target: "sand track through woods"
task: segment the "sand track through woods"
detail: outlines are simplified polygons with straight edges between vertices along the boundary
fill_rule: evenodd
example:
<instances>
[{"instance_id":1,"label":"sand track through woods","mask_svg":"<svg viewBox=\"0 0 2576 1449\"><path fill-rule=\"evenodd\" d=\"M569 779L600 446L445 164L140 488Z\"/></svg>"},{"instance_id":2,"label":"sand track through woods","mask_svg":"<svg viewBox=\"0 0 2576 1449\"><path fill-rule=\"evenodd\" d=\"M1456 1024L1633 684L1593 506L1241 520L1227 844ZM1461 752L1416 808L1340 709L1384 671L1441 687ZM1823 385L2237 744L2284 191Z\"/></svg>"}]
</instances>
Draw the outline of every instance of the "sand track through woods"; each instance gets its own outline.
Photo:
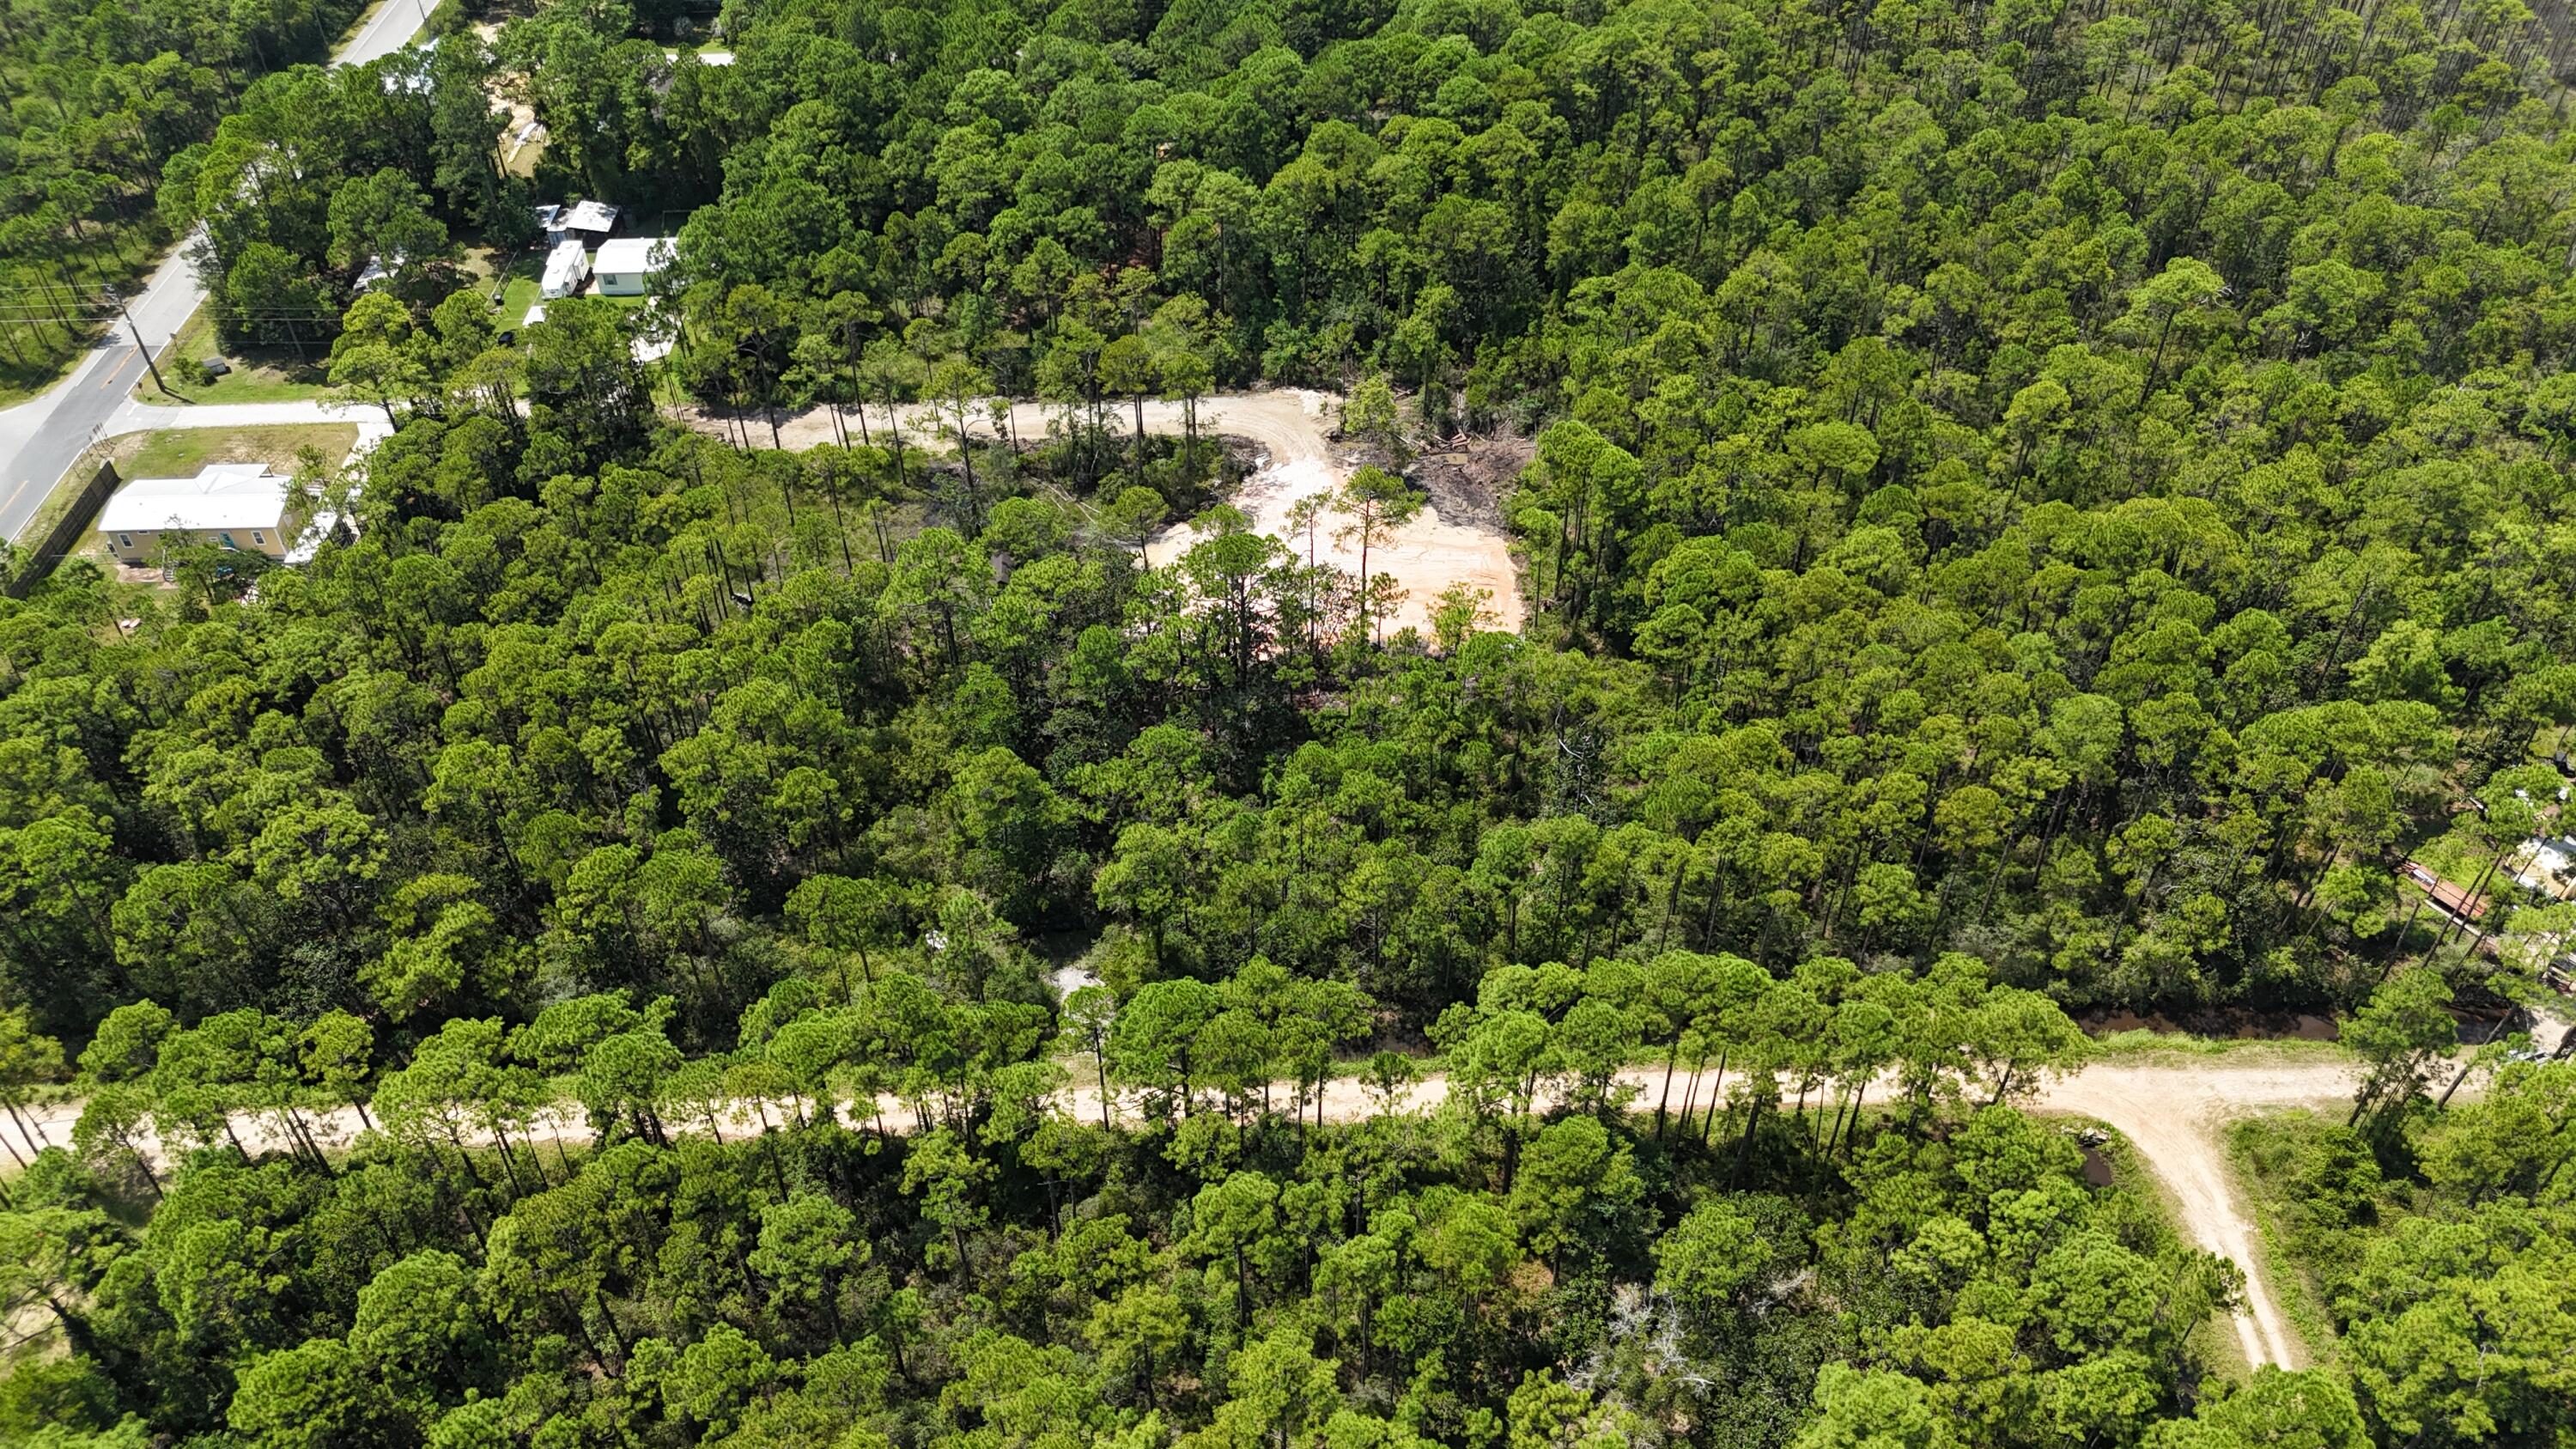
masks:
<instances>
[{"instance_id":1,"label":"sand track through woods","mask_svg":"<svg viewBox=\"0 0 2576 1449\"><path fill-rule=\"evenodd\" d=\"M1232 437L1261 450L1263 463L1239 493L1226 500L1252 518L1254 529L1277 538L1301 561L1308 557L1310 539L1289 524L1288 512L1299 499L1337 489L1353 465L1331 442L1340 404L1336 395L1309 390L1279 389L1208 397L1197 406L1200 435ZM1489 591L1493 626L1518 629L1525 616L1506 534L1499 528L1445 516L1433 503L1370 550L1369 572L1395 577L1408 593L1387 621L1387 632L1411 626L1428 631L1431 604L1452 583ZM797 450L861 435L853 414L817 407L779 418L776 442ZM1328 515L1311 541L1314 557L1356 575L1361 565L1357 546L1333 538L1342 520ZM747 437L756 445L768 441L769 423L758 415L738 420L683 409L682 420L703 431ZM913 403L895 410L903 438L948 447L948 434L932 407ZM1011 409L1010 431L1023 445L1046 437L1061 408L1021 402ZM1148 433L1179 436L1186 425L1181 404L1156 400L1144 403L1141 418ZM1186 523L1178 523L1147 546L1148 561L1159 567L1171 563L1197 540ZM1121 436L1132 435L1137 412L1132 404L1110 409L1111 427ZM885 409L870 408L867 425L876 439L884 439ZM977 437L994 437L992 426L979 413L971 430Z\"/></svg>"},{"instance_id":2,"label":"sand track through woods","mask_svg":"<svg viewBox=\"0 0 2576 1449\"><path fill-rule=\"evenodd\" d=\"M2335 1059L2234 1066L2219 1058L2165 1063L2096 1065L2048 1085L2034 1100L2038 1110L2099 1119L2125 1135L2145 1163L2169 1189L2181 1228L2195 1245L2234 1261L2246 1274L2246 1291L2232 1327L2248 1365L2302 1366L2307 1352L2283 1315L2256 1248L2258 1233L2238 1192L2222 1137L2226 1120L2302 1105L2327 1109L2351 1099L2355 1069ZM244 1113L233 1118L233 1132L249 1151L287 1150L283 1127L265 1115ZM1330 1083L1322 1107L1327 1120L1358 1120L1375 1110L1356 1079ZM345 1109L304 1116L306 1125L325 1145L346 1145L365 1127L356 1112ZM578 1108L566 1106L536 1124L533 1135L578 1144L592 1135ZM26 1115L48 1143L66 1144L79 1106L61 1103ZM1101 1116L1097 1092L1082 1087L1063 1094L1062 1105L1079 1120L1096 1121ZM1650 1112L1662 1089L1661 1072L1639 1067L1622 1075L1641 1090L1640 1105ZM1407 1106L1426 1111L1445 1098L1445 1082L1433 1075L1414 1086ZM1673 1100L1706 1100L1716 1083L1714 1072L1694 1085L1687 1073L1674 1079ZM903 1131L914 1121L910 1106L888 1096L875 1105L889 1127ZM0 1116L0 1138L22 1154L32 1149L14 1122ZM762 1117L745 1102L725 1114L749 1128ZM157 1143L145 1149L159 1161Z\"/></svg>"}]
</instances>

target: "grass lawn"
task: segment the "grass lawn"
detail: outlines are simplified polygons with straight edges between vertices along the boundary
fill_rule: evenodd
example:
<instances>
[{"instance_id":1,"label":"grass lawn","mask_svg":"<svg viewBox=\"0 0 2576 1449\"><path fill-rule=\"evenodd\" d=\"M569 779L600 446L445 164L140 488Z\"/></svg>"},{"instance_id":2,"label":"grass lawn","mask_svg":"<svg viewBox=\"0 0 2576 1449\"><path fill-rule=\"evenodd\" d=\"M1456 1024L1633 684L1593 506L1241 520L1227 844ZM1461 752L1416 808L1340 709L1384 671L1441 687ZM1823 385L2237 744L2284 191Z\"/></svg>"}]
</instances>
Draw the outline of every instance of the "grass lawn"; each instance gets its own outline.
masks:
<instances>
[{"instance_id":1,"label":"grass lawn","mask_svg":"<svg viewBox=\"0 0 2576 1449\"><path fill-rule=\"evenodd\" d=\"M536 275L521 275L515 267L506 284L496 321L501 330L514 330L523 325L527 311L540 299L541 283Z\"/></svg>"},{"instance_id":2,"label":"grass lawn","mask_svg":"<svg viewBox=\"0 0 2576 1449\"><path fill-rule=\"evenodd\" d=\"M2219 1038L2137 1029L2092 1038L2089 1049L2094 1060L2147 1065L2192 1058L2226 1058L2234 1065L2276 1060L2286 1064L2350 1058L2349 1050L2337 1041L2287 1038Z\"/></svg>"},{"instance_id":3,"label":"grass lawn","mask_svg":"<svg viewBox=\"0 0 2576 1449\"><path fill-rule=\"evenodd\" d=\"M345 422L231 428L173 428L150 433L130 434L109 441L110 448L131 442L131 450L116 456L120 473L128 477L189 477L212 463L265 461L281 472L292 471L300 448L313 447L335 466L355 447L358 427Z\"/></svg>"},{"instance_id":4,"label":"grass lawn","mask_svg":"<svg viewBox=\"0 0 2576 1449\"><path fill-rule=\"evenodd\" d=\"M0 408L12 407L41 395L61 381L80 354L76 353L64 358L45 357L21 367L12 363L0 363Z\"/></svg>"},{"instance_id":5,"label":"grass lawn","mask_svg":"<svg viewBox=\"0 0 2576 1449\"><path fill-rule=\"evenodd\" d=\"M261 347L224 352L206 310L199 308L159 359L161 374L175 395L195 403L238 403L301 400L334 395L319 367L298 357L292 349ZM220 355L232 364L234 370L208 384L193 381L196 362ZM148 376L137 385L137 396L147 401L168 401ZM317 344L307 354L318 361L325 349Z\"/></svg>"},{"instance_id":6,"label":"grass lawn","mask_svg":"<svg viewBox=\"0 0 2576 1449\"><path fill-rule=\"evenodd\" d=\"M521 326L527 309L540 298L543 251L531 250L506 255L489 248L477 248L468 253L467 268L477 274L479 287L489 297L498 288L498 303L492 320L497 330L513 330Z\"/></svg>"},{"instance_id":7,"label":"grass lawn","mask_svg":"<svg viewBox=\"0 0 2576 1449\"><path fill-rule=\"evenodd\" d=\"M82 488L95 473L99 461L111 444L101 444L82 454L64 474L53 490L30 518L19 536L19 541L29 552L19 557L17 572L22 573L43 567L34 551L37 545L78 502ZM92 531L69 551L75 556L85 553L95 546L103 556L104 549ZM0 571L0 578L10 577L8 571Z\"/></svg>"}]
</instances>

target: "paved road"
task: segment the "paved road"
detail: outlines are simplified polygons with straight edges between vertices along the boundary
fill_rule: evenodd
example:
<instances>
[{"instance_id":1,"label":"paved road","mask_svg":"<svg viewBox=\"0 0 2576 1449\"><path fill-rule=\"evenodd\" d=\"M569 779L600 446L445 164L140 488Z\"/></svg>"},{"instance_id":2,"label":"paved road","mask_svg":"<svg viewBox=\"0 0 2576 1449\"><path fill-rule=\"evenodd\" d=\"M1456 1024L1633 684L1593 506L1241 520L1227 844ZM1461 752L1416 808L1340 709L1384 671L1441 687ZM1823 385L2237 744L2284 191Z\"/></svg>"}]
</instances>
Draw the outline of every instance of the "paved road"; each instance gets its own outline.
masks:
<instances>
[{"instance_id":1,"label":"paved road","mask_svg":"<svg viewBox=\"0 0 2576 1449\"><path fill-rule=\"evenodd\" d=\"M40 397L0 412L0 539L16 540L75 458L99 437L126 430L108 426L148 371L132 330L121 323L85 354L68 378ZM183 246L167 257L128 307L145 343L156 350L167 345L205 298ZM417 34L427 17L426 0L385 0L359 23L335 53L334 64L363 64L397 51Z\"/></svg>"},{"instance_id":2,"label":"paved road","mask_svg":"<svg viewBox=\"0 0 2576 1449\"><path fill-rule=\"evenodd\" d=\"M426 23L431 0L385 0L363 18L355 31L345 39L334 55L334 64L362 65L397 51L412 40Z\"/></svg>"},{"instance_id":3,"label":"paved road","mask_svg":"<svg viewBox=\"0 0 2576 1449\"><path fill-rule=\"evenodd\" d=\"M0 413L0 508L0 538L16 539L74 459L104 432L104 423L127 401L134 386L148 375L145 360L129 329L121 323L84 355L67 379L42 396ZM148 342L161 347L182 327L203 297L183 248L165 259L141 294L127 304Z\"/></svg>"}]
</instances>

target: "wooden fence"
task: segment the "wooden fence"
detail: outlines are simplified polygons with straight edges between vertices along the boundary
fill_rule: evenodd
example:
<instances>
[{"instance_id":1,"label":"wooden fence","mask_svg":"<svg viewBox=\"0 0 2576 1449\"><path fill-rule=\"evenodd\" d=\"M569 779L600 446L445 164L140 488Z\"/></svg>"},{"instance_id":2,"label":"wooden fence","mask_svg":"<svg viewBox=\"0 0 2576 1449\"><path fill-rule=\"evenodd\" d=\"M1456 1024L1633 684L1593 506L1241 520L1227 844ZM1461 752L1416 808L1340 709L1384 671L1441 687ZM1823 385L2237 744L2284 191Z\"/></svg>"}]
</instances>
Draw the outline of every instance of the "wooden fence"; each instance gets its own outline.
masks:
<instances>
[{"instance_id":1,"label":"wooden fence","mask_svg":"<svg viewBox=\"0 0 2576 1449\"><path fill-rule=\"evenodd\" d=\"M23 543L15 570L0 586L0 592L12 598L25 598L91 532L100 510L122 480L113 463L103 459L69 508L59 515L42 538L30 538Z\"/></svg>"}]
</instances>

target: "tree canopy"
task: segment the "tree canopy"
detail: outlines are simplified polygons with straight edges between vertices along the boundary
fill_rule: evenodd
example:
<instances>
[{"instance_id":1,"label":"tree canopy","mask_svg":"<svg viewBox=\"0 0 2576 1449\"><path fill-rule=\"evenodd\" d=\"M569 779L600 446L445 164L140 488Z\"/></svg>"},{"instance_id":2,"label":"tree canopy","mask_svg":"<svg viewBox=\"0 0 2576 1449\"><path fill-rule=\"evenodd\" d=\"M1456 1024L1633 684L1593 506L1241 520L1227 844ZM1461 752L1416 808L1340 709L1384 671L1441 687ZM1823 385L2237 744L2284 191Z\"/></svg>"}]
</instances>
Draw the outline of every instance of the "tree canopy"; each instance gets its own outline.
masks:
<instances>
[{"instance_id":1,"label":"tree canopy","mask_svg":"<svg viewBox=\"0 0 2576 1449\"><path fill-rule=\"evenodd\" d=\"M0 1218L11 1320L49 1325L0 1386L0 1437L38 1444L447 1445L1970 1445L2038 1449L2565 1436L2563 1104L2538 1068L2448 1107L2456 1011L2499 1011L2556 949L2569 912L2514 874L2525 841L2556 824L2576 678L2570 611L2569 165L2549 28L2520 6L2055 4L1201 0L728 6L712 64L700 10L556 0L361 69L287 64L319 15L208 18L127 7L6 24L14 187L65 141L152 156L159 227L195 241L224 333L311 351L395 431L348 469L298 475L354 525L292 569L195 546L157 589L75 562L0 610L0 1109L72 1093L77 1125L40 1131ZM2315 1184L2359 1214L2412 1173L2444 1207L2335 1240L2336 1365L2220 1386L2197 1333L2238 1281L2024 1105L2087 1052L2080 1014L2345 1012L2363 1089ZM678 252L644 307L574 296L523 328L488 293L533 237L528 201L581 193L669 222ZM1212 395L1269 384L1338 393L1338 431L1290 540L1251 527L1253 449L1208 424ZM1386 549L1428 511L1509 538L1525 617L1457 592L1402 629ZM532 178L498 165L507 104L548 136ZM164 133L123 98L196 94L199 61L221 84ZM1515 461L1497 483L1446 472L1466 431Z\"/></svg>"}]
</instances>

